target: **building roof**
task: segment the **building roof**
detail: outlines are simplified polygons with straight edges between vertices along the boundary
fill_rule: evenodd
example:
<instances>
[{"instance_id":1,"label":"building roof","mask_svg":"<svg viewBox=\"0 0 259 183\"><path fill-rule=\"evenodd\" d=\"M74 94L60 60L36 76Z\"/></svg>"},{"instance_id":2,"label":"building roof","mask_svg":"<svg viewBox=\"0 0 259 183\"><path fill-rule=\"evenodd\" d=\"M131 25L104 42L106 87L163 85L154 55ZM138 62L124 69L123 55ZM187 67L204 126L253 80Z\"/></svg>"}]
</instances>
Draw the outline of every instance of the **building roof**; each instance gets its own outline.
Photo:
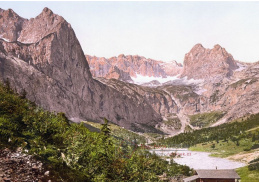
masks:
<instances>
[{"instance_id":1,"label":"building roof","mask_svg":"<svg viewBox=\"0 0 259 183\"><path fill-rule=\"evenodd\" d=\"M195 180L199 178L199 176L197 175L193 175L195 176L188 177L182 180L185 182L190 182Z\"/></svg>"},{"instance_id":2,"label":"building roof","mask_svg":"<svg viewBox=\"0 0 259 183\"><path fill-rule=\"evenodd\" d=\"M240 177L236 172L234 169L199 169L201 170L196 170L197 173L199 178L216 178L233 179L240 179Z\"/></svg>"}]
</instances>

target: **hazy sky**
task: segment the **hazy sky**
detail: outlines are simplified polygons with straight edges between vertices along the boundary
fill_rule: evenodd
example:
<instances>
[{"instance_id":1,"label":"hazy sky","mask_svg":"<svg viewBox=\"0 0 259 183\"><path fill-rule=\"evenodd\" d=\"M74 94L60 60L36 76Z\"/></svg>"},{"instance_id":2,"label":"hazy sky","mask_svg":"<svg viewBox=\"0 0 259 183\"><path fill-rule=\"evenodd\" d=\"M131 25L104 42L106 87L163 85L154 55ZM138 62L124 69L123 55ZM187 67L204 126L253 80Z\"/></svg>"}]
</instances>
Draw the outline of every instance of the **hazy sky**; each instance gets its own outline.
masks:
<instances>
[{"instance_id":1,"label":"hazy sky","mask_svg":"<svg viewBox=\"0 0 259 183\"><path fill-rule=\"evenodd\" d=\"M11 8L22 17L27 18L31 18L36 16L41 12L44 7L49 7L53 12L62 16L71 24L80 42L85 54L108 57L116 56L122 53L135 55L136 54L155 59L166 61L175 60L182 62L186 53L197 43L201 43L204 47L211 48L216 44L219 44L232 54L234 58L241 61L252 62L259 60L259 2L167 2L117 2L50 2L8 2L0 1L0 8L5 9Z\"/></svg>"}]
</instances>

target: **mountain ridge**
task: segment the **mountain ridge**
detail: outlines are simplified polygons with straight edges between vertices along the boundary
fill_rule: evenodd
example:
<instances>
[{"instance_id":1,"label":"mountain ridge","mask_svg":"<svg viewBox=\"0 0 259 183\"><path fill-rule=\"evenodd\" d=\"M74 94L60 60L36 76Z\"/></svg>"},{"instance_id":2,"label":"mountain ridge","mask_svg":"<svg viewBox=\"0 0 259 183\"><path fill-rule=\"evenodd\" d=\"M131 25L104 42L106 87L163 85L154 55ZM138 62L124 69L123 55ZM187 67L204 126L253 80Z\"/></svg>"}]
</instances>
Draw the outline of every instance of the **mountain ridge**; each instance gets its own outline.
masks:
<instances>
[{"instance_id":1,"label":"mountain ridge","mask_svg":"<svg viewBox=\"0 0 259 183\"><path fill-rule=\"evenodd\" d=\"M79 42L70 24L47 8L45 8L42 13L34 19L27 20L18 38L13 35L13 37L8 37L0 31L1 38L0 45L1 50L0 59L0 65L1 71L0 78L2 81L8 78L12 86L17 88L19 93L24 88L27 93L27 97L44 108L48 110L60 112L65 112L68 117L74 121L89 120L101 122L104 117L115 123L125 127L131 129L133 123L143 123L155 126L156 122L161 120L160 115L155 112L148 103L135 103L127 96L123 95L115 90L93 79L83 52ZM2 39L18 39L18 42L9 42ZM28 37L31 29L37 36ZM20 40L27 44L19 44ZM10 18L9 22L14 22Z\"/></svg>"},{"instance_id":2,"label":"mountain ridge","mask_svg":"<svg viewBox=\"0 0 259 183\"><path fill-rule=\"evenodd\" d=\"M136 78L138 74L139 75L150 77L160 77L165 78L168 76L174 76L179 75L182 69L182 65L174 61L167 63L163 62L137 55L128 55L120 54L120 55L108 58L86 55L86 58L90 66L90 70L94 77L101 77L118 79L124 81L132 81L132 78ZM119 74L119 71L125 74L126 78ZM115 66L119 70L115 71ZM112 72L117 74L112 75Z\"/></svg>"},{"instance_id":3,"label":"mountain ridge","mask_svg":"<svg viewBox=\"0 0 259 183\"><path fill-rule=\"evenodd\" d=\"M0 81L10 80L11 86L19 92L25 90L29 99L45 109L52 111L63 112L72 120L76 122L87 120L99 122L106 118L116 124L132 130L144 132L163 131L172 135L183 132L189 127L194 129L188 118L192 115L217 111L224 114L223 118L210 125L218 125L243 116L259 112L257 95L259 99L258 85L259 71L258 63L247 64L236 61L231 54L219 45L215 45L213 49L206 49L200 44L195 45L186 55L183 66L174 61L169 64L140 56L126 55L122 54L117 57L105 58L92 57L84 53L77 38L70 24L64 19L47 8L35 18L29 19L23 19L10 10L0 11L0 22L9 25L0 27ZM133 84L132 81L141 74L152 79L163 78L170 78L167 82L152 81L144 86ZM35 36L29 36L30 31ZM10 34L6 34L9 30Z\"/></svg>"}]
</instances>

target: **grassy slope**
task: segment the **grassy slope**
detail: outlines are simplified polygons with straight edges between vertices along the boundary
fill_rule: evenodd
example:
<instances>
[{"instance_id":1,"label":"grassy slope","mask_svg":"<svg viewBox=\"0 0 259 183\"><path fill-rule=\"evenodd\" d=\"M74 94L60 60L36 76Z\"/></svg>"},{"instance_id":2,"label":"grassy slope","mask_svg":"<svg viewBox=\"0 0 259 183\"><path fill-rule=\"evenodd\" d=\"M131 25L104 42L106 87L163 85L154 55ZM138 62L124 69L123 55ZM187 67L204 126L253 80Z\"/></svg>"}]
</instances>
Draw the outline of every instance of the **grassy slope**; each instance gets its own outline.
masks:
<instances>
[{"instance_id":1,"label":"grassy slope","mask_svg":"<svg viewBox=\"0 0 259 183\"><path fill-rule=\"evenodd\" d=\"M111 133L114 137L128 141L132 141L132 140L136 139L136 140L138 144L147 142L146 141L146 138L143 136L125 129L124 128L114 124L109 124L109 128L111 129ZM101 129L102 125L99 123L90 122L88 121L84 121L84 123L93 127L97 129Z\"/></svg>"},{"instance_id":2,"label":"grassy slope","mask_svg":"<svg viewBox=\"0 0 259 183\"><path fill-rule=\"evenodd\" d=\"M258 147L257 149L253 149L252 147L259 143L258 139L253 142L252 136L251 138L246 137L238 141L238 145L237 146L237 142L229 141L218 141L218 144L216 141L198 144L189 148L189 150L195 151L212 152L211 156L217 157L221 157L225 158L234 155L242 153L243 154L247 154L252 153L258 151ZM241 178L242 183L243 182L258 182L259 180L259 170L249 170L247 165L246 167L237 168L237 172ZM258 134L259 132L259 127L256 127L246 131L245 133ZM258 156L259 158L259 153Z\"/></svg>"},{"instance_id":3,"label":"grassy slope","mask_svg":"<svg viewBox=\"0 0 259 183\"><path fill-rule=\"evenodd\" d=\"M56 181L70 181L75 182L84 181L109 181L133 181L158 181L158 175L165 173L171 177L177 174L183 174L190 177L190 169L186 166L175 164L170 164L156 155L150 153L142 148L130 147L124 144L116 145L116 139L109 135L109 129L103 127L101 133L92 132L87 129L83 123L79 124L69 122L63 113L51 113L41 109L34 104L25 99L25 96L20 96L12 91L8 85L5 88L0 82L0 148L10 148L14 149L20 147L28 153L40 159L50 172L51 180ZM115 133L125 135L127 131L111 124L112 129ZM94 130L98 128L91 128Z\"/></svg>"},{"instance_id":4,"label":"grassy slope","mask_svg":"<svg viewBox=\"0 0 259 183\"><path fill-rule=\"evenodd\" d=\"M252 135L256 135L259 133L259 128L257 127L246 131L245 133L247 134L247 133L251 134L251 136L245 136L239 140L237 141L239 142L235 141L227 140L229 141L219 140L218 143L215 141L198 144L193 146L189 148L190 150L195 151L211 152L212 154L212 156L219 157L226 157L237 154L241 152L245 152L250 153L254 151L253 146L254 146L259 143L259 140L254 140L254 142L253 143Z\"/></svg>"},{"instance_id":5,"label":"grassy slope","mask_svg":"<svg viewBox=\"0 0 259 183\"><path fill-rule=\"evenodd\" d=\"M241 178L241 182L259 182L259 170L254 170L250 171L247 166L239 168L236 170L239 175Z\"/></svg>"},{"instance_id":6,"label":"grassy slope","mask_svg":"<svg viewBox=\"0 0 259 183\"><path fill-rule=\"evenodd\" d=\"M193 115L190 116L190 124L196 127L198 126L199 127L208 127L224 116L224 113L223 113L219 111L213 111L213 112L197 114Z\"/></svg>"},{"instance_id":7,"label":"grassy slope","mask_svg":"<svg viewBox=\"0 0 259 183\"><path fill-rule=\"evenodd\" d=\"M195 151L200 151L211 152L212 156L221 157L236 157L236 159L241 159L240 156L241 154L244 158L249 157L249 158L245 161L252 161L250 159L256 157L258 151L259 143L259 123L258 125L259 118L259 114L256 114L249 117L238 120L234 122L215 127L208 128L204 128L200 130L196 130L192 132L182 134L163 140L158 141L158 143L165 145L169 147L173 147L178 144L179 145L188 145L192 146L188 149ZM241 177L241 181L257 181L256 177L259 177L259 173L258 170L249 170L248 167L243 167L237 170ZM253 154L253 156L249 155Z\"/></svg>"}]
</instances>

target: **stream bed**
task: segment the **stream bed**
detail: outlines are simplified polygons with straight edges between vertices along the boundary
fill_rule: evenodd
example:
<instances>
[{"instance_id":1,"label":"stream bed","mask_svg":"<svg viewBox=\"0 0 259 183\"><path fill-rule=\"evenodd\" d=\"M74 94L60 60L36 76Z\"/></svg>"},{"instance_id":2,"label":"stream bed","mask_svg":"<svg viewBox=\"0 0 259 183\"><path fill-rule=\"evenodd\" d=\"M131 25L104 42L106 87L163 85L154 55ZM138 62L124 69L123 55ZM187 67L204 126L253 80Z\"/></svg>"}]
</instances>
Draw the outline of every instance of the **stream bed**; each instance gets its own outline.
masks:
<instances>
[{"instance_id":1,"label":"stream bed","mask_svg":"<svg viewBox=\"0 0 259 183\"><path fill-rule=\"evenodd\" d=\"M210 156L211 153L205 152L190 151L187 149L181 149L165 148L163 149L154 149L150 150L151 154L153 152L160 156L168 156L172 153L175 153L177 157L173 159L175 162L182 165L186 165L194 169L234 169L245 166L247 165L245 163L229 160L225 158L221 158L215 157Z\"/></svg>"}]
</instances>

